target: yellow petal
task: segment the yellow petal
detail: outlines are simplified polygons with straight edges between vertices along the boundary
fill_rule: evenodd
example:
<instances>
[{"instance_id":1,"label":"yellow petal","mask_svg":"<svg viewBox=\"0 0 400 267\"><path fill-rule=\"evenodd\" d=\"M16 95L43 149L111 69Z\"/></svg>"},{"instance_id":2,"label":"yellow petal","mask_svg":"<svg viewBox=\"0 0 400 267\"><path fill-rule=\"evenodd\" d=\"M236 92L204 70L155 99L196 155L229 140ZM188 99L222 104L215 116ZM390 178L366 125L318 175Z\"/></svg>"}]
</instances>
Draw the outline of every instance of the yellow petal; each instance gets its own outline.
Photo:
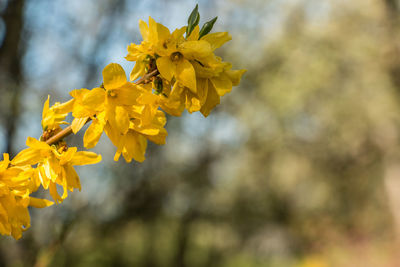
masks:
<instances>
[{"instance_id":1,"label":"yellow petal","mask_svg":"<svg viewBox=\"0 0 400 267\"><path fill-rule=\"evenodd\" d=\"M55 203L46 199L41 199L33 197L30 197L29 200L29 206L31 206L37 208L43 208L48 207L54 204Z\"/></svg>"},{"instance_id":2,"label":"yellow petal","mask_svg":"<svg viewBox=\"0 0 400 267\"><path fill-rule=\"evenodd\" d=\"M147 136L145 137L149 140L156 144L160 145L164 145L166 142L166 138L168 134L166 130L167 129L162 128L157 135Z\"/></svg>"},{"instance_id":3,"label":"yellow petal","mask_svg":"<svg viewBox=\"0 0 400 267\"><path fill-rule=\"evenodd\" d=\"M104 129L105 123L104 119L100 120L98 119L94 119L91 124L86 131L84 137L84 146L89 149L95 147L98 142L102 134Z\"/></svg>"},{"instance_id":4,"label":"yellow petal","mask_svg":"<svg viewBox=\"0 0 400 267\"><path fill-rule=\"evenodd\" d=\"M154 124L159 126L160 127L164 127L167 121L165 114L165 113L160 110L157 110L157 112L155 118L153 122Z\"/></svg>"},{"instance_id":5,"label":"yellow petal","mask_svg":"<svg viewBox=\"0 0 400 267\"><path fill-rule=\"evenodd\" d=\"M115 63L111 63L105 67L102 73L103 75L103 79L104 87L108 90L117 88L123 86L127 81L126 75L124 70L123 69L120 65Z\"/></svg>"},{"instance_id":6,"label":"yellow petal","mask_svg":"<svg viewBox=\"0 0 400 267\"><path fill-rule=\"evenodd\" d=\"M68 190L73 191L73 188L77 188L80 192L81 188L81 186L79 177L72 165L69 164L65 169L66 173L66 177L68 186Z\"/></svg>"},{"instance_id":7,"label":"yellow petal","mask_svg":"<svg viewBox=\"0 0 400 267\"><path fill-rule=\"evenodd\" d=\"M162 57L158 58L156 62L157 68L162 76L169 81L171 81L176 72L176 66L171 60L169 56L167 57Z\"/></svg>"},{"instance_id":8,"label":"yellow petal","mask_svg":"<svg viewBox=\"0 0 400 267\"><path fill-rule=\"evenodd\" d=\"M77 147L69 147L66 152L63 152L59 159L60 159L59 165L63 165L69 162L74 156L77 151Z\"/></svg>"},{"instance_id":9,"label":"yellow petal","mask_svg":"<svg viewBox=\"0 0 400 267\"><path fill-rule=\"evenodd\" d=\"M63 200L67 198L68 194L68 182L67 175L65 169L66 168L62 168L62 176L61 185L58 181L58 185L59 183L63 188L63 193L61 197Z\"/></svg>"},{"instance_id":10,"label":"yellow petal","mask_svg":"<svg viewBox=\"0 0 400 267\"><path fill-rule=\"evenodd\" d=\"M202 65L198 62L196 61L192 61L192 64L195 70L196 76L198 78L209 78L214 76L217 75L218 71L217 73L216 69L206 66ZM222 72L222 67L221 70Z\"/></svg>"},{"instance_id":11,"label":"yellow petal","mask_svg":"<svg viewBox=\"0 0 400 267\"><path fill-rule=\"evenodd\" d=\"M152 136L157 135L160 131L160 129L159 128L155 128L150 126L146 127L140 128L134 128L136 131L146 135Z\"/></svg>"},{"instance_id":12,"label":"yellow petal","mask_svg":"<svg viewBox=\"0 0 400 267\"><path fill-rule=\"evenodd\" d=\"M186 31L186 26L182 27L178 29L176 29L172 32L171 36L172 34L172 39L175 40L183 39L183 35Z\"/></svg>"},{"instance_id":13,"label":"yellow petal","mask_svg":"<svg viewBox=\"0 0 400 267\"><path fill-rule=\"evenodd\" d=\"M79 90L73 90L70 94L74 99L75 100L73 106L72 112L72 116L76 118L88 117L92 116L95 111L91 110L89 110L86 106L82 104L82 101L85 95L90 93L90 90L86 89L81 89Z\"/></svg>"},{"instance_id":14,"label":"yellow petal","mask_svg":"<svg viewBox=\"0 0 400 267\"><path fill-rule=\"evenodd\" d=\"M71 124L71 127L74 134L75 134L85 125L89 118L90 117L84 117L82 118L74 118Z\"/></svg>"},{"instance_id":15,"label":"yellow petal","mask_svg":"<svg viewBox=\"0 0 400 267\"><path fill-rule=\"evenodd\" d=\"M60 114L64 113L68 113L72 112L75 99L70 99L69 101L62 103L56 106L54 106L54 110L58 113Z\"/></svg>"},{"instance_id":16,"label":"yellow petal","mask_svg":"<svg viewBox=\"0 0 400 267\"><path fill-rule=\"evenodd\" d=\"M117 125L117 127L121 133L125 134L128 130L129 126L129 122L130 122L128 113L123 107L117 106L115 110L115 118Z\"/></svg>"},{"instance_id":17,"label":"yellow petal","mask_svg":"<svg viewBox=\"0 0 400 267\"><path fill-rule=\"evenodd\" d=\"M222 73L220 76L216 77L210 79L216 90L219 96L222 96L231 91L232 87L232 83L228 76L227 75Z\"/></svg>"},{"instance_id":18,"label":"yellow petal","mask_svg":"<svg viewBox=\"0 0 400 267\"><path fill-rule=\"evenodd\" d=\"M144 125L148 125L152 123L153 117L152 108L148 105L146 105L141 114L140 121L142 122L139 124Z\"/></svg>"},{"instance_id":19,"label":"yellow petal","mask_svg":"<svg viewBox=\"0 0 400 267\"><path fill-rule=\"evenodd\" d=\"M49 109L49 103L50 95L48 95L47 99L44 104L42 114L42 119L45 119L47 113Z\"/></svg>"},{"instance_id":20,"label":"yellow petal","mask_svg":"<svg viewBox=\"0 0 400 267\"><path fill-rule=\"evenodd\" d=\"M130 74L130 80L133 81L142 76L145 74L145 70L146 64L142 61L136 61L135 65Z\"/></svg>"},{"instance_id":21,"label":"yellow petal","mask_svg":"<svg viewBox=\"0 0 400 267\"><path fill-rule=\"evenodd\" d=\"M163 25L159 23L157 23L157 28L158 42L162 42L161 43L168 39L170 35L170 32L168 28Z\"/></svg>"},{"instance_id":22,"label":"yellow petal","mask_svg":"<svg viewBox=\"0 0 400 267\"><path fill-rule=\"evenodd\" d=\"M120 88L113 90L116 95L115 99L115 103L118 105L128 105L130 106L136 104L137 99L140 95L142 90L138 87L140 86L131 83L127 83L127 84Z\"/></svg>"},{"instance_id":23,"label":"yellow petal","mask_svg":"<svg viewBox=\"0 0 400 267\"><path fill-rule=\"evenodd\" d=\"M9 159L9 154L7 153L3 153L3 161L0 161L0 172L5 171L8 167L10 162Z\"/></svg>"},{"instance_id":24,"label":"yellow petal","mask_svg":"<svg viewBox=\"0 0 400 267\"><path fill-rule=\"evenodd\" d=\"M204 36L200 39L206 41L211 45L211 49L214 51L216 49L220 47L225 43L231 40L233 38L227 33L229 32L214 32L216 33L211 33Z\"/></svg>"},{"instance_id":25,"label":"yellow petal","mask_svg":"<svg viewBox=\"0 0 400 267\"><path fill-rule=\"evenodd\" d=\"M51 182L49 185L49 192L52 197L56 203L61 203L63 200L60 196L57 191L57 188L55 183Z\"/></svg>"},{"instance_id":26,"label":"yellow petal","mask_svg":"<svg viewBox=\"0 0 400 267\"><path fill-rule=\"evenodd\" d=\"M114 146L118 146L119 141L121 138L120 132L119 134L116 129L112 127L111 126L109 122L107 122L105 126L104 130L106 134L114 145Z\"/></svg>"},{"instance_id":27,"label":"yellow petal","mask_svg":"<svg viewBox=\"0 0 400 267\"><path fill-rule=\"evenodd\" d=\"M76 152L70 163L73 165L82 165L95 164L101 161L102 159L101 155L99 155L93 152L85 151L80 151Z\"/></svg>"},{"instance_id":28,"label":"yellow petal","mask_svg":"<svg viewBox=\"0 0 400 267\"><path fill-rule=\"evenodd\" d=\"M33 165L43 160L43 157L41 151L37 149L31 148L27 148L18 153L11 162L14 165L18 166L29 165Z\"/></svg>"},{"instance_id":29,"label":"yellow petal","mask_svg":"<svg viewBox=\"0 0 400 267\"><path fill-rule=\"evenodd\" d=\"M149 25L148 30L149 28L148 41L152 44L156 44L158 41L157 28L157 24L153 18L149 17Z\"/></svg>"},{"instance_id":30,"label":"yellow petal","mask_svg":"<svg viewBox=\"0 0 400 267\"><path fill-rule=\"evenodd\" d=\"M112 142L117 148L117 151L114 157L114 161L118 161L123 149L123 142L125 137L120 134L115 128L111 127L110 123L108 122L107 122L104 129L105 131L105 132Z\"/></svg>"},{"instance_id":31,"label":"yellow petal","mask_svg":"<svg viewBox=\"0 0 400 267\"><path fill-rule=\"evenodd\" d=\"M192 65L188 60L184 59L178 62L176 71L177 75L177 80L181 82L184 86L188 87L192 92L196 93L196 77L194 69Z\"/></svg>"},{"instance_id":32,"label":"yellow petal","mask_svg":"<svg viewBox=\"0 0 400 267\"><path fill-rule=\"evenodd\" d=\"M179 50L184 56L187 59L192 60L197 59L201 59L207 57L212 54L211 44L206 41L202 40L198 41L189 41L185 42L180 45Z\"/></svg>"},{"instance_id":33,"label":"yellow petal","mask_svg":"<svg viewBox=\"0 0 400 267\"><path fill-rule=\"evenodd\" d=\"M189 37L188 36L187 41L197 41L199 38L199 34L200 28L198 24L193 30Z\"/></svg>"},{"instance_id":34,"label":"yellow petal","mask_svg":"<svg viewBox=\"0 0 400 267\"><path fill-rule=\"evenodd\" d=\"M201 107L205 102L207 97L208 89L208 79L197 79L197 96L200 102Z\"/></svg>"},{"instance_id":35,"label":"yellow petal","mask_svg":"<svg viewBox=\"0 0 400 267\"><path fill-rule=\"evenodd\" d=\"M122 153L122 147L121 149L117 149L117 150L114 156L113 160L117 162L118 162L120 157ZM126 162L129 163L131 162L131 158L130 160L128 159L126 159Z\"/></svg>"},{"instance_id":36,"label":"yellow petal","mask_svg":"<svg viewBox=\"0 0 400 267\"><path fill-rule=\"evenodd\" d=\"M137 44L131 43L127 48L128 52L127 56L125 58L126 60L131 61L142 61L140 60L141 56L141 53L139 49L142 46Z\"/></svg>"},{"instance_id":37,"label":"yellow petal","mask_svg":"<svg viewBox=\"0 0 400 267\"><path fill-rule=\"evenodd\" d=\"M45 157L43 165L44 163L45 170L47 177L53 181L54 182L56 182L57 178L63 178L58 176L61 172L62 168L59 161L56 157L52 156L50 157Z\"/></svg>"},{"instance_id":38,"label":"yellow petal","mask_svg":"<svg viewBox=\"0 0 400 267\"><path fill-rule=\"evenodd\" d=\"M76 89L71 91L70 94L74 99L82 99L83 96L90 91L90 90L83 88L81 89Z\"/></svg>"},{"instance_id":39,"label":"yellow petal","mask_svg":"<svg viewBox=\"0 0 400 267\"><path fill-rule=\"evenodd\" d=\"M50 181L47 177L45 171L45 169L43 165L39 165L37 168L38 172L38 178L44 189L47 190L49 186Z\"/></svg>"},{"instance_id":40,"label":"yellow petal","mask_svg":"<svg viewBox=\"0 0 400 267\"><path fill-rule=\"evenodd\" d=\"M138 134L133 131L129 131L127 134L126 138L125 147L125 151L123 151L123 155L126 161L130 161L132 158L139 162L143 162L145 159L145 154L147 145L147 141L145 137L142 135Z\"/></svg>"},{"instance_id":41,"label":"yellow petal","mask_svg":"<svg viewBox=\"0 0 400 267\"><path fill-rule=\"evenodd\" d=\"M199 98L198 100L198 96L189 91L187 91L185 95L186 96L186 100L185 102L186 108L190 114L191 113L196 112L200 110L201 108L201 104Z\"/></svg>"},{"instance_id":42,"label":"yellow petal","mask_svg":"<svg viewBox=\"0 0 400 267\"><path fill-rule=\"evenodd\" d=\"M200 111L206 118L210 113L213 108L220 103L220 97L217 93L213 85L209 81L208 88L208 92L206 101L202 107Z\"/></svg>"},{"instance_id":43,"label":"yellow petal","mask_svg":"<svg viewBox=\"0 0 400 267\"><path fill-rule=\"evenodd\" d=\"M51 147L47 144L44 142L43 142L31 137L28 137L26 141L26 145L29 147L36 149L52 150L51 149Z\"/></svg>"},{"instance_id":44,"label":"yellow petal","mask_svg":"<svg viewBox=\"0 0 400 267\"><path fill-rule=\"evenodd\" d=\"M138 97L137 102L137 103L141 104L152 105L156 105L156 103L159 98L158 96L152 93L148 92L144 92Z\"/></svg>"},{"instance_id":45,"label":"yellow petal","mask_svg":"<svg viewBox=\"0 0 400 267\"><path fill-rule=\"evenodd\" d=\"M104 109L105 96L106 92L103 88L93 88L93 89L88 92L89 93L84 94L81 101L82 105L84 105L86 109L91 111L94 113L100 111Z\"/></svg>"},{"instance_id":46,"label":"yellow petal","mask_svg":"<svg viewBox=\"0 0 400 267\"><path fill-rule=\"evenodd\" d=\"M143 20L139 20L139 26L140 32L144 41L148 41L149 29L147 25Z\"/></svg>"},{"instance_id":47,"label":"yellow petal","mask_svg":"<svg viewBox=\"0 0 400 267\"><path fill-rule=\"evenodd\" d=\"M9 154L7 153L3 153L3 161L5 162L9 162Z\"/></svg>"},{"instance_id":48,"label":"yellow petal","mask_svg":"<svg viewBox=\"0 0 400 267\"><path fill-rule=\"evenodd\" d=\"M242 75L248 70L228 70L227 72L226 70L226 75L229 77L232 82L233 86L237 86L240 82Z\"/></svg>"},{"instance_id":49,"label":"yellow petal","mask_svg":"<svg viewBox=\"0 0 400 267\"><path fill-rule=\"evenodd\" d=\"M185 100L183 94L182 96L182 91L183 87L178 84L180 83L175 83L168 98L163 97L161 102L160 104L163 110L167 113L173 116L181 116L182 113L185 108L184 103Z\"/></svg>"}]
</instances>

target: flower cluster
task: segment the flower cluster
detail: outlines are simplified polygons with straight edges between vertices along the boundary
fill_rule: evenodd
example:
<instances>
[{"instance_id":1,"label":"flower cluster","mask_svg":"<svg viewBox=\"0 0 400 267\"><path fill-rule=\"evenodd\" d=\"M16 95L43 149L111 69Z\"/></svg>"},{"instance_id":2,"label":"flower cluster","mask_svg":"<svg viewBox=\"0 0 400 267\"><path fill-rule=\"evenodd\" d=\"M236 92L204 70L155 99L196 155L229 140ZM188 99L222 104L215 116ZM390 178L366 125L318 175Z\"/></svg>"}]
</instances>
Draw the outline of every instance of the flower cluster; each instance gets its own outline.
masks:
<instances>
[{"instance_id":1,"label":"flower cluster","mask_svg":"<svg viewBox=\"0 0 400 267\"><path fill-rule=\"evenodd\" d=\"M139 44L132 44L128 46L127 60L136 62L128 80L124 70L119 64L111 63L103 69L103 81L100 86L92 89L77 89L70 92L72 99L64 103L56 103L50 107L50 97L45 102L42 115L43 133L39 140L28 136L26 143L27 147L10 160L8 154L4 154L4 159L0 163L0 233L19 239L23 231L30 227L29 206L41 208L53 205L52 201L32 197L31 194L41 187L47 190L56 203L61 203L68 195L68 191L81 190L80 179L73 166L80 165L95 164L101 161L101 156L89 151L78 151L78 147L69 147L63 138L71 133L77 134L85 124L90 123L83 137L84 148L90 149L97 145L103 131L116 147L114 160L118 161L121 155L128 162L134 160L140 162L145 161L145 154L148 140L157 144L166 144L167 131L164 127L167 121L165 113L174 116L180 116L185 109L190 113L200 111L204 116L208 116L213 108L220 103L220 98L232 90L232 86L238 85L245 70L232 70L232 65L215 55L214 51L232 38L227 32L210 33L217 18L207 21L200 30L199 24L200 16L196 7L189 17L187 26L171 31L161 24L156 22L150 17L148 24L140 19L139 26L143 41ZM71 124L63 129L60 125L69 124L65 120L70 113L73 118ZM64 193L59 194L57 187L62 188Z\"/></svg>"},{"instance_id":2,"label":"flower cluster","mask_svg":"<svg viewBox=\"0 0 400 267\"><path fill-rule=\"evenodd\" d=\"M153 105L158 105L167 113L174 116L180 116L185 107L190 113L200 111L204 116L208 116L213 108L220 103L220 97L231 91L232 86L238 85L241 77L246 70L232 70L231 64L223 61L214 54L215 50L232 38L227 32L220 32L202 35L198 24L189 33L186 26L175 30L171 33L167 27L155 22L150 16L148 25L142 19L139 23L143 41L140 45L132 44L128 47L127 61L137 61L130 75L131 81L150 71L156 70L160 73L153 80L153 87L158 97L152 97Z\"/></svg>"},{"instance_id":3,"label":"flower cluster","mask_svg":"<svg viewBox=\"0 0 400 267\"><path fill-rule=\"evenodd\" d=\"M147 144L147 139L159 144L164 144L168 132L163 128L166 123L165 115L153 102L147 99L152 99L152 93L144 87L128 82L124 71L120 65L111 62L103 71L103 81L102 86L91 90L83 89L75 90L70 93L73 98L71 111L74 118L72 125L72 129L74 133L78 132L89 119L93 121L86 131L84 137L84 146L87 148L92 148L96 145L104 131L117 148L114 160L118 160L121 154L128 163L133 159L140 162L144 161Z\"/></svg>"},{"instance_id":4,"label":"flower cluster","mask_svg":"<svg viewBox=\"0 0 400 267\"><path fill-rule=\"evenodd\" d=\"M0 234L7 235L11 235L16 239L21 238L23 231L30 227L30 218L28 210L28 206L31 206L39 208L50 206L53 202L47 200L31 197L30 194L38 189L40 183L38 179L38 173L28 166L13 166L10 161L8 153L3 153L3 161L0 161Z\"/></svg>"}]
</instances>

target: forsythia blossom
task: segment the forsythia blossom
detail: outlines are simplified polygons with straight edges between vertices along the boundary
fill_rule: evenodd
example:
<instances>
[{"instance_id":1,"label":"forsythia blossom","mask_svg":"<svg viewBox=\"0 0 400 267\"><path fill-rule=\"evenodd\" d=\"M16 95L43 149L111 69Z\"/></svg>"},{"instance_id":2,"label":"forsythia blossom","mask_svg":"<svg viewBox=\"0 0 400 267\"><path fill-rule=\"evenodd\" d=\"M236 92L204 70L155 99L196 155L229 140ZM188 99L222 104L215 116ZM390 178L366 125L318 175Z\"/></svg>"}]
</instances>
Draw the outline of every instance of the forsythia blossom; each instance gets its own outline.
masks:
<instances>
[{"instance_id":1,"label":"forsythia blossom","mask_svg":"<svg viewBox=\"0 0 400 267\"><path fill-rule=\"evenodd\" d=\"M97 143L104 130L117 148L115 160L122 154L129 163L133 158L138 161L143 161L148 139L159 144L165 143L166 131L163 127L166 122L164 113L140 100L143 99L148 92L140 86L127 81L125 73L120 65L113 63L107 66L103 71L103 87L95 88L91 90L85 89L75 90L70 93L74 100L72 111L74 118L72 125L73 132L78 132L83 125L81 122L90 118L93 120L86 132L84 136L84 146L88 148L94 147Z\"/></svg>"},{"instance_id":2,"label":"forsythia blossom","mask_svg":"<svg viewBox=\"0 0 400 267\"><path fill-rule=\"evenodd\" d=\"M81 182L73 166L95 164L101 161L101 155L86 151L78 151L78 147L69 147L63 138L71 133L77 134L86 123L90 123L84 134L83 141L85 148L92 149L98 142L104 131L116 148L114 160L118 161L121 154L128 163L133 159L140 162L144 161L148 140L157 144L165 144L167 135L165 127L167 120L165 113L174 116L180 116L185 109L190 113L199 111L206 117L216 105L220 104L220 98L232 90L232 87L238 85L245 70L232 70L232 65L215 55L215 50L230 40L231 36L226 32L210 33L217 18L208 21L200 28L198 24L200 18L197 5L189 17L188 25L172 31L150 17L149 22L139 21L139 26L143 41L139 44L130 44L128 48L127 61L136 61L128 81L123 67L115 63L108 64L103 71L103 81L100 86L92 89L77 89L70 92L72 99L64 103L57 102L50 107L50 95L45 102L42 115L42 124L43 132L39 140L28 136L26 143L28 147L20 152L11 161L8 154L3 154L4 161L0 161L0 234L11 235L16 239L21 238L22 232L30 226L29 206L41 208L53 205L51 201L32 197L31 194L41 187L47 190L56 203L61 203L68 195L68 191L81 190ZM73 114L71 125L63 129L61 125L65 124L69 114ZM63 187L63 194L59 195L57 187Z\"/></svg>"},{"instance_id":3,"label":"forsythia blossom","mask_svg":"<svg viewBox=\"0 0 400 267\"><path fill-rule=\"evenodd\" d=\"M37 140L31 137L28 137L26 144L29 148L21 151L11 162L13 165L18 166L34 165L38 164L36 169L38 178L45 189L49 189L51 195L56 202L61 202L68 196L68 190L71 191L75 188L80 190L81 188L79 177L73 167L75 165L95 164L101 161L101 156L92 152L80 151L78 152L76 147L67 148L64 144L58 147L54 145L50 146L45 142ZM64 190L63 194L60 198L56 186L57 184L62 186Z\"/></svg>"},{"instance_id":4,"label":"forsythia blossom","mask_svg":"<svg viewBox=\"0 0 400 267\"><path fill-rule=\"evenodd\" d=\"M177 29L171 33L164 25L155 22L150 16L148 25L140 19L139 25L143 40L140 45L134 44L129 45L126 60L137 61L131 73L131 80L135 79L146 72L156 68L160 74L157 89L161 95L160 106L171 115L180 115L185 107L190 113L200 111L204 116L208 116L210 112L220 101L220 97L231 91L233 85L238 85L245 70L231 70L231 64L224 62L214 54L214 50L218 48L231 39L230 35L226 32L211 33L200 37L200 29L197 24L189 36L185 38L186 27Z\"/></svg>"},{"instance_id":5,"label":"forsythia blossom","mask_svg":"<svg viewBox=\"0 0 400 267\"><path fill-rule=\"evenodd\" d=\"M44 131L56 131L61 130L60 125L63 124L68 124L68 123L64 121L67 116L69 112L72 101L67 102L63 104L61 104L57 102L51 107L49 107L50 96L49 95L47 99L45 102L42 113L42 127Z\"/></svg>"},{"instance_id":6,"label":"forsythia blossom","mask_svg":"<svg viewBox=\"0 0 400 267\"><path fill-rule=\"evenodd\" d=\"M5 153L3 156L3 161L0 161L0 233L4 235L11 235L16 239L21 238L23 231L30 227L30 218L28 210L28 206L32 206L40 208L52 205L52 202L47 200L30 197L30 193L36 191L38 187L34 178L35 175L31 168L27 166L16 167L12 166L10 167L9 155Z\"/></svg>"}]
</instances>

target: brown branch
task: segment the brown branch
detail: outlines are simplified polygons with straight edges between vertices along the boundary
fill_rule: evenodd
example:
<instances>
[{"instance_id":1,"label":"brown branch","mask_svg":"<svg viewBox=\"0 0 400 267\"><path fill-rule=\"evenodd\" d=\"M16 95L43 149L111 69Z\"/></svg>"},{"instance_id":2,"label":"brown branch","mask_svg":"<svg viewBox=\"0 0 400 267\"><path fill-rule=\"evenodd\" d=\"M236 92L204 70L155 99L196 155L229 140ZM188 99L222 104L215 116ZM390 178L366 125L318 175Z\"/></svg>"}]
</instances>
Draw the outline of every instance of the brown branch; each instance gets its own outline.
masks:
<instances>
[{"instance_id":1,"label":"brown branch","mask_svg":"<svg viewBox=\"0 0 400 267\"><path fill-rule=\"evenodd\" d=\"M72 127L70 126L68 126L61 131L56 134L47 140L46 141L47 144L51 145L57 142L67 136L71 134L72 132Z\"/></svg>"},{"instance_id":2,"label":"brown branch","mask_svg":"<svg viewBox=\"0 0 400 267\"><path fill-rule=\"evenodd\" d=\"M148 83L150 80L150 78L159 74L158 69L156 69L151 72L147 74L146 74L140 79L136 82L134 83L138 85L141 84Z\"/></svg>"},{"instance_id":3,"label":"brown branch","mask_svg":"<svg viewBox=\"0 0 400 267\"><path fill-rule=\"evenodd\" d=\"M72 133L72 130L71 125L70 125L59 132L47 140L46 139L46 143L50 145L54 144ZM142 78L135 82L136 85L148 83L151 81L151 78L159 74L158 70L156 69L151 72L144 75ZM87 123L92 120L90 119L85 123Z\"/></svg>"}]
</instances>

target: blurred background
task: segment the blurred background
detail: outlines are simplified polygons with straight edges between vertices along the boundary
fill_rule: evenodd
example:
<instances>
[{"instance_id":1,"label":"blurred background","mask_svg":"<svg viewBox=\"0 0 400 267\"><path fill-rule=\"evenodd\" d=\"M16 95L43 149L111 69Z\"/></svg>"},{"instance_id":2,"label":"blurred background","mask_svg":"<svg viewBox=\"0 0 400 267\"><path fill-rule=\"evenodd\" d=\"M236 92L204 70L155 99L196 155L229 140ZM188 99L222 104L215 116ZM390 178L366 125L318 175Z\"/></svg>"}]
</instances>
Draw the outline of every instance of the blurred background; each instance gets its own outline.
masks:
<instances>
[{"instance_id":1,"label":"blurred background","mask_svg":"<svg viewBox=\"0 0 400 267\"><path fill-rule=\"evenodd\" d=\"M400 266L400 3L396 0L198 0L202 23L218 15L215 31L229 31L234 39L216 52L236 69L248 69L242 81L205 120L201 114L185 114L178 118L169 117L167 145L162 146L150 145L143 164L112 161L115 149L104 135L95 151L104 155L102 165L79 167L83 191L71 193L63 204L40 210L31 209L32 226L20 241L0 236L0 266L191 266L284 266L307 267L350 266ZM188 16L197 1L159 0L148 1L120 0L0 0L0 151L15 154L25 147L26 136L39 137L42 106L49 93L52 102L68 100L71 89L96 87L102 82L101 71L110 61L122 64L128 74L134 64L124 60L127 44L141 42L137 20L148 20L148 15L172 29L186 25ZM82 147L82 136L71 136L68 142Z\"/></svg>"}]
</instances>

